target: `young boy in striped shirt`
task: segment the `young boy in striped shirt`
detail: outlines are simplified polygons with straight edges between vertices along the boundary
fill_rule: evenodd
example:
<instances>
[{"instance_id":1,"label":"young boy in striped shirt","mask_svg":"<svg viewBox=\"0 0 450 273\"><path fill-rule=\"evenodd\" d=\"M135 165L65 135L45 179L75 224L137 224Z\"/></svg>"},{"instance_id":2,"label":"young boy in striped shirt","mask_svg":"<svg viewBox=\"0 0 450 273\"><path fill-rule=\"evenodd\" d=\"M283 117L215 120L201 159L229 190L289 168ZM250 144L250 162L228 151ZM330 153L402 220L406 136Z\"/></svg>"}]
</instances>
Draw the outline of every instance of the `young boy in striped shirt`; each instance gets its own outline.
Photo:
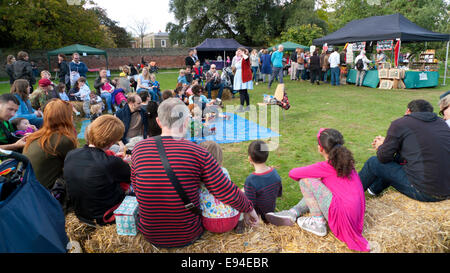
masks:
<instances>
[{"instance_id":1,"label":"young boy in striped shirt","mask_svg":"<svg viewBox=\"0 0 450 273\"><path fill-rule=\"evenodd\" d=\"M257 214L261 215L262 219L266 222L265 215L266 213L275 211L277 197L281 197L282 193L282 187L281 178L275 168L265 165L269 155L268 146L264 141L258 140L253 142L249 145L248 152L248 158L250 162L254 167L255 171L246 178L244 188L247 198L252 202Z\"/></svg>"}]
</instances>

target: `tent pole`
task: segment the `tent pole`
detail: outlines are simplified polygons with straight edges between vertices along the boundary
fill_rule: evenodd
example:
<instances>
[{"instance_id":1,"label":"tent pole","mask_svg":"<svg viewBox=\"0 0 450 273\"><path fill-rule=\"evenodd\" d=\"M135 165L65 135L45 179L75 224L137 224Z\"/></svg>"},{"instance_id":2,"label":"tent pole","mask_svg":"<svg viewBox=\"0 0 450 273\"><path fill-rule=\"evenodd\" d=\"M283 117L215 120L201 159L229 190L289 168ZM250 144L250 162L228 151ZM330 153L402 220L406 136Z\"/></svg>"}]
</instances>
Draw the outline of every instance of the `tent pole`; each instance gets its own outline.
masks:
<instances>
[{"instance_id":1,"label":"tent pole","mask_svg":"<svg viewBox=\"0 0 450 273\"><path fill-rule=\"evenodd\" d=\"M444 78L443 85L446 85L447 72L448 66L448 59L449 45L450 41L447 42L446 53L445 67Z\"/></svg>"}]
</instances>

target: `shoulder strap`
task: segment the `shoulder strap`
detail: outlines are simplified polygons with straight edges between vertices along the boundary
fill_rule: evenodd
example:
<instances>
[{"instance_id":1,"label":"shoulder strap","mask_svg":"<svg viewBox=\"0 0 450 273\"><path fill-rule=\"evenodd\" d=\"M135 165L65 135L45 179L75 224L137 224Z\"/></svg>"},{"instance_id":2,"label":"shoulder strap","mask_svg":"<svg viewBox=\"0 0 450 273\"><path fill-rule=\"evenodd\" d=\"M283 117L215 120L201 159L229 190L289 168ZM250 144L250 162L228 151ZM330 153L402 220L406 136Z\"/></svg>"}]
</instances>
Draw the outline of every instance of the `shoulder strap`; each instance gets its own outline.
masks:
<instances>
[{"instance_id":1,"label":"shoulder strap","mask_svg":"<svg viewBox=\"0 0 450 273\"><path fill-rule=\"evenodd\" d=\"M166 154L161 140L161 136L159 135L154 137L154 138L156 142L161 161L168 176L175 189L180 197L183 201L186 209L191 211L192 212L197 215L201 215L201 211L198 207L194 205L184 191L179 182L171 167Z\"/></svg>"}]
</instances>

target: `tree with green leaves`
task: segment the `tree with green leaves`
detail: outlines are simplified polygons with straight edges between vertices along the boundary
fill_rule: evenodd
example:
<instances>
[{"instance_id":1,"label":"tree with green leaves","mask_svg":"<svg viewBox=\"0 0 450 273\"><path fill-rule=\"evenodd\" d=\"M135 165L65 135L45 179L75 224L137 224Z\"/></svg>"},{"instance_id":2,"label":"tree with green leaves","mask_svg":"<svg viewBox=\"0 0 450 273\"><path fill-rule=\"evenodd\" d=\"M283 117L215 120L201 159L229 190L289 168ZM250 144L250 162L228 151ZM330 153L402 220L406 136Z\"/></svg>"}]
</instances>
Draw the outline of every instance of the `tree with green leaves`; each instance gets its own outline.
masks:
<instances>
[{"instance_id":1,"label":"tree with green leaves","mask_svg":"<svg viewBox=\"0 0 450 273\"><path fill-rule=\"evenodd\" d=\"M285 31L281 32L280 37L275 40L273 44L276 44L288 41L296 43L307 46L312 45L312 41L317 38L323 37L324 33L323 29L314 24L307 24L303 25L290 27Z\"/></svg>"},{"instance_id":2,"label":"tree with green leaves","mask_svg":"<svg viewBox=\"0 0 450 273\"><path fill-rule=\"evenodd\" d=\"M174 13L177 23L168 23L166 29L169 33L172 42L192 46L196 45L206 38L213 38L217 37L228 38L233 38L243 44L255 46L268 44L274 39L279 36L281 32L286 30L288 25L290 27L316 23L325 28L327 24L322 20L318 19L317 15L314 10L314 0L261 0L257 1L251 0L207 0L203 1L191 0L170 0L170 11Z\"/></svg>"},{"instance_id":3,"label":"tree with green leaves","mask_svg":"<svg viewBox=\"0 0 450 273\"><path fill-rule=\"evenodd\" d=\"M83 6L87 1L81 1L81 5L68 5L67 1L53 0L4 0L0 2L0 47L10 48L37 49L47 48L48 49L56 48L76 43L84 44L96 47L111 47L116 45L110 43L104 36L109 33L101 28L98 17L92 9L87 10Z\"/></svg>"}]
</instances>

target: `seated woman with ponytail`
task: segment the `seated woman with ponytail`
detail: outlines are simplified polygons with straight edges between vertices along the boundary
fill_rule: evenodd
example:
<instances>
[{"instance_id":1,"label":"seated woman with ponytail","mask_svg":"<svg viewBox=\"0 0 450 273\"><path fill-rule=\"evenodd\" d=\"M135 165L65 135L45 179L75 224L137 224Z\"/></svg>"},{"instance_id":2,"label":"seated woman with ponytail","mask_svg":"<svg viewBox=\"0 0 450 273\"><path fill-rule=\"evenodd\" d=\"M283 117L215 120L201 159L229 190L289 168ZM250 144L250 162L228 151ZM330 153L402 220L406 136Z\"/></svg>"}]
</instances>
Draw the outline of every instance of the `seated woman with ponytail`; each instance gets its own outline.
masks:
<instances>
[{"instance_id":1,"label":"seated woman with ponytail","mask_svg":"<svg viewBox=\"0 0 450 273\"><path fill-rule=\"evenodd\" d=\"M304 198L291 209L279 212L266 214L266 220L275 225L293 225L296 221L300 228L320 236L325 236L327 232L327 222L334 235L340 240L346 243L350 249L358 251L369 251L368 241L362 236L364 222L365 202L364 192L357 172L354 167L354 161L352 153L344 145L343 135L335 129L320 129L318 136L318 151L326 160L308 166L292 169L288 174L293 180L298 181ZM311 217L299 217L309 212Z\"/></svg>"}]
</instances>

